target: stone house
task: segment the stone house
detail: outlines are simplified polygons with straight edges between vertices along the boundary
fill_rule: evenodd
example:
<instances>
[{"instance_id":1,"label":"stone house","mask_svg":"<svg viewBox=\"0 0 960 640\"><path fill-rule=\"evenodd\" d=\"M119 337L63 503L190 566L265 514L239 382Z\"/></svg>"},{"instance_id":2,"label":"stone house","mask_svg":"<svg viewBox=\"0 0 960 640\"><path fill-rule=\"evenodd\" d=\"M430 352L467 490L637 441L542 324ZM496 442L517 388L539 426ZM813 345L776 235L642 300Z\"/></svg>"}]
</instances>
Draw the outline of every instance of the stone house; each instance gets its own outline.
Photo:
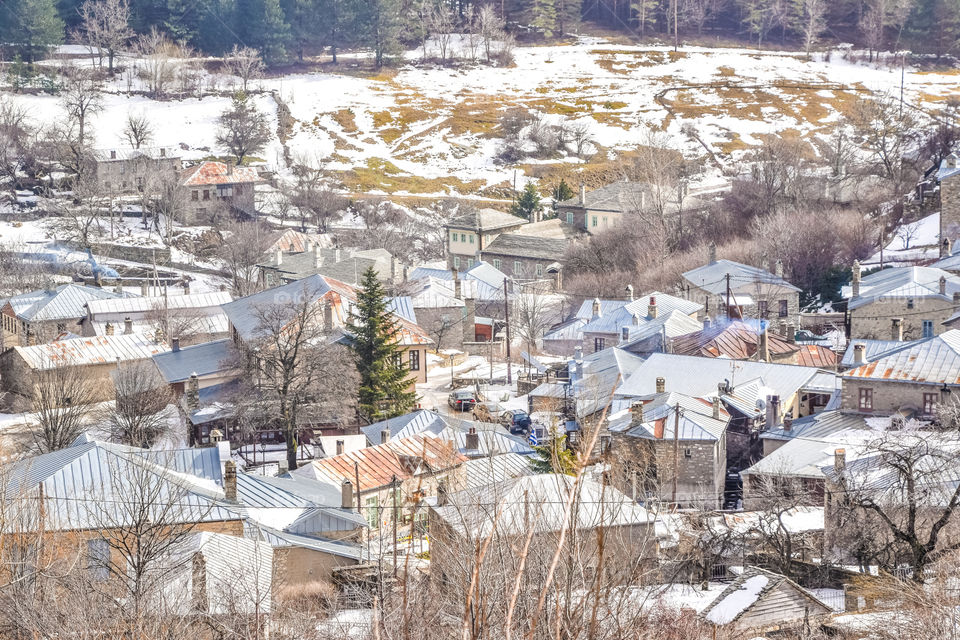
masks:
<instances>
[{"instance_id":1,"label":"stone house","mask_svg":"<svg viewBox=\"0 0 960 640\"><path fill-rule=\"evenodd\" d=\"M256 216L255 195L255 186L262 182L255 168L247 167L238 167L230 163L204 161L197 165L187 168L180 173L179 187L182 193L186 211L191 219L203 219L220 209L235 215L248 218Z\"/></svg>"},{"instance_id":2,"label":"stone house","mask_svg":"<svg viewBox=\"0 0 960 640\"><path fill-rule=\"evenodd\" d=\"M481 260L481 252L501 234L516 231L529 222L524 219L492 209L471 209L451 219L445 226L447 241L447 268L467 270Z\"/></svg>"},{"instance_id":3,"label":"stone house","mask_svg":"<svg viewBox=\"0 0 960 640\"><path fill-rule=\"evenodd\" d=\"M628 409L610 416L607 428L611 436L610 453L621 473L615 473L614 483L628 495L641 500L646 496L687 508L720 508L723 504L727 458L726 431L731 417L717 396L711 400L665 391L646 401L634 401Z\"/></svg>"},{"instance_id":4,"label":"stone house","mask_svg":"<svg viewBox=\"0 0 960 640\"><path fill-rule=\"evenodd\" d=\"M939 187L939 207L940 211L939 232L941 250L940 257L944 258L950 255L950 248L955 245L960 237L960 163L956 154L950 154L942 160L936 176Z\"/></svg>"},{"instance_id":5,"label":"stone house","mask_svg":"<svg viewBox=\"0 0 960 640\"><path fill-rule=\"evenodd\" d=\"M182 169L182 160L180 150L174 147L158 147L134 149L99 149L91 151L91 157L96 183L105 194L130 194L143 191L150 181L155 189L158 182L164 180L175 180Z\"/></svg>"},{"instance_id":6,"label":"stone house","mask_svg":"<svg viewBox=\"0 0 960 640\"><path fill-rule=\"evenodd\" d=\"M517 280L552 280L559 289L562 284L562 258L569 245L569 240L562 237L551 237L514 232L501 234L481 251L481 256L484 261L489 263L508 276Z\"/></svg>"},{"instance_id":7,"label":"stone house","mask_svg":"<svg viewBox=\"0 0 960 640\"><path fill-rule=\"evenodd\" d=\"M393 439L381 444L313 461L293 472L296 477L304 477L337 485L347 481L353 483L359 475L359 489L357 493L368 526L373 530L392 525L395 514L402 525L409 520L411 506L418 505L428 498L437 496L441 486L450 491L457 491L466 487L466 474L463 465L469 458L458 451L452 443L431 435L419 434L403 438Z\"/></svg>"},{"instance_id":8,"label":"stone house","mask_svg":"<svg viewBox=\"0 0 960 640\"><path fill-rule=\"evenodd\" d=\"M636 182L620 181L589 191L581 183L579 194L573 198L557 203L556 208L558 218L569 226L591 234L617 226L630 214L652 213L675 216L682 212L692 212L704 210L709 204L708 200L689 193L685 190L667 193L653 185Z\"/></svg>"},{"instance_id":9,"label":"stone house","mask_svg":"<svg viewBox=\"0 0 960 640\"><path fill-rule=\"evenodd\" d=\"M593 353L614 345L629 349L628 344L636 343L642 336L647 337L652 324L662 333L666 332L668 340L684 333L692 327L700 327L694 318L702 308L698 303L654 291L622 305L609 304L604 306L599 299L594 299L590 305L590 318L580 329L582 336L582 345L584 353ZM677 321L664 323L674 311L680 316L685 316L689 322ZM589 303L585 302L581 307L581 314Z\"/></svg>"},{"instance_id":10,"label":"stone house","mask_svg":"<svg viewBox=\"0 0 960 640\"><path fill-rule=\"evenodd\" d=\"M855 355L853 367L842 374L843 381L841 406L844 410L877 415L887 415L898 412L919 417L930 418L936 416L938 405L951 400L953 392L960 388L960 330L950 330L944 333L926 340L907 342L875 355L868 361L865 356ZM853 347L856 353L859 344L854 340Z\"/></svg>"},{"instance_id":11,"label":"stone house","mask_svg":"<svg viewBox=\"0 0 960 640\"><path fill-rule=\"evenodd\" d=\"M309 243L303 251L286 252L278 248L269 255L269 259L257 265L259 283L266 287L275 287L314 275L326 276L356 287L361 281L363 273L369 268L373 268L377 273L378 279L385 284L391 286L402 278L404 267L386 249L356 250L350 249L324 248Z\"/></svg>"},{"instance_id":12,"label":"stone house","mask_svg":"<svg viewBox=\"0 0 960 640\"><path fill-rule=\"evenodd\" d=\"M2 347L26 346L48 342L64 334L78 334L82 331L80 322L87 318L87 302L118 298L124 295L106 289L75 284L65 284L52 289L32 291L14 296L5 300L0 308L2 319Z\"/></svg>"},{"instance_id":13,"label":"stone house","mask_svg":"<svg viewBox=\"0 0 960 640\"><path fill-rule=\"evenodd\" d=\"M799 300L800 289L783 278L782 265L778 260L774 273L761 268L713 257L710 263L684 273L683 296L704 305L704 314L709 317L743 318L749 316L757 319L796 324L799 320L800 305Z\"/></svg>"},{"instance_id":14,"label":"stone house","mask_svg":"<svg viewBox=\"0 0 960 640\"><path fill-rule=\"evenodd\" d=\"M41 374L57 369L62 372L55 375L76 375L82 377L85 392L90 402L101 402L115 399L115 390L111 374L122 364L149 362L153 356L167 350L167 346L140 335L133 334L66 339L40 345L11 348L0 354L0 386L3 390L33 402ZM50 383L57 383L55 377Z\"/></svg>"},{"instance_id":15,"label":"stone house","mask_svg":"<svg viewBox=\"0 0 960 640\"><path fill-rule=\"evenodd\" d=\"M850 295L846 306L849 338L908 340L934 336L948 330L944 323L960 310L960 277L944 270L928 267L902 267L882 270L861 278L859 265L854 263L852 285L843 292Z\"/></svg>"}]
</instances>

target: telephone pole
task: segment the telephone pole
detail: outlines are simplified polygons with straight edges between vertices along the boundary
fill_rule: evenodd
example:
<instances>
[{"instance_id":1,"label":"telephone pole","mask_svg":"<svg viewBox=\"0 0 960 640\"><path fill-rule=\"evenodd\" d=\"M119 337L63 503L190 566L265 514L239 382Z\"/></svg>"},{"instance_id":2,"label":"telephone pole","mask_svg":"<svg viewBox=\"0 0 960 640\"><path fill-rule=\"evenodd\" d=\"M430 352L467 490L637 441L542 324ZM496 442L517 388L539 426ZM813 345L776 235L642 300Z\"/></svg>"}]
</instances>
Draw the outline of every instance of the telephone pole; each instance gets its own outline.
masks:
<instances>
[{"instance_id":1,"label":"telephone pole","mask_svg":"<svg viewBox=\"0 0 960 640\"><path fill-rule=\"evenodd\" d=\"M679 428L680 408L679 403L675 407L675 419L673 443L674 455L674 463L672 487L672 498L671 502L676 505L677 501L679 462Z\"/></svg>"},{"instance_id":2,"label":"telephone pole","mask_svg":"<svg viewBox=\"0 0 960 640\"><path fill-rule=\"evenodd\" d=\"M508 279L506 277L503 282L504 296L504 300L506 344L507 386L512 385L511 360L511 343L509 317Z\"/></svg>"}]
</instances>

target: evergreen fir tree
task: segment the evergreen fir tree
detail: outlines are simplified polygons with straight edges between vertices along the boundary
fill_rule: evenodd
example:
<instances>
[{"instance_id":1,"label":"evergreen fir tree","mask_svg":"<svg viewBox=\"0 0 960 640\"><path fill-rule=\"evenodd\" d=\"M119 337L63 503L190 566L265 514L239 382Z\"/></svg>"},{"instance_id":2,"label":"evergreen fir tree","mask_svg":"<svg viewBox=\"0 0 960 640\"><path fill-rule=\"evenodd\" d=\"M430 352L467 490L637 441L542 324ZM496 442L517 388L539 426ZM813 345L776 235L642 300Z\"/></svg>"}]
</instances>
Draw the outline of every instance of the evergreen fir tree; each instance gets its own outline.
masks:
<instances>
[{"instance_id":1,"label":"evergreen fir tree","mask_svg":"<svg viewBox=\"0 0 960 640\"><path fill-rule=\"evenodd\" d=\"M320 17L320 13L322 8L320 0L281 0L280 5L291 27L291 47L299 62L303 61L305 50L319 44L323 35L324 25Z\"/></svg>"},{"instance_id":2,"label":"evergreen fir tree","mask_svg":"<svg viewBox=\"0 0 960 640\"><path fill-rule=\"evenodd\" d=\"M61 44L64 39L64 24L57 12L56 3L52 0L13 0L6 4L0 24L0 40L11 45L12 49L26 61L33 62L45 55L50 47Z\"/></svg>"},{"instance_id":3,"label":"evergreen fir tree","mask_svg":"<svg viewBox=\"0 0 960 640\"><path fill-rule=\"evenodd\" d=\"M375 65L379 68L383 66L387 59L400 53L402 49L400 38L403 24L401 20L399 0L354 0L353 5L354 32L359 35L361 44L373 49Z\"/></svg>"},{"instance_id":4,"label":"evergreen fir tree","mask_svg":"<svg viewBox=\"0 0 960 640\"><path fill-rule=\"evenodd\" d=\"M568 475L574 475L576 471L576 455L566 447L566 436L557 435L542 445L534 446L535 456L530 461L531 468L537 473L560 473Z\"/></svg>"},{"instance_id":5,"label":"evergreen fir tree","mask_svg":"<svg viewBox=\"0 0 960 640\"><path fill-rule=\"evenodd\" d=\"M388 310L385 291L377 276L377 272L371 267L363 273L357 296L356 311L350 315L348 326L353 336L352 348L360 375L359 408L362 415L369 420L377 421L401 415L412 410L416 403L416 393L409 390L409 380L408 371L403 361L403 350L398 342L399 328L396 321Z\"/></svg>"},{"instance_id":6,"label":"evergreen fir tree","mask_svg":"<svg viewBox=\"0 0 960 640\"><path fill-rule=\"evenodd\" d=\"M534 213L540 210L541 206L541 198L535 186L531 182L527 184L517 200L513 204L510 209L510 214L532 220Z\"/></svg>"},{"instance_id":7,"label":"evergreen fir tree","mask_svg":"<svg viewBox=\"0 0 960 640\"><path fill-rule=\"evenodd\" d=\"M288 56L287 49L291 40L290 27L278 0L238 0L235 14L236 30L240 41L259 50L266 65L270 66L285 62Z\"/></svg>"},{"instance_id":8,"label":"evergreen fir tree","mask_svg":"<svg viewBox=\"0 0 960 640\"><path fill-rule=\"evenodd\" d=\"M572 188L566 183L564 179L562 179L558 186L554 190L552 196L556 202L562 202L573 198L575 194Z\"/></svg>"},{"instance_id":9,"label":"evergreen fir tree","mask_svg":"<svg viewBox=\"0 0 960 640\"><path fill-rule=\"evenodd\" d=\"M557 27L557 12L555 0L530 0L530 3L527 14L527 20L530 26L540 31L545 38L550 38L555 34Z\"/></svg>"}]
</instances>

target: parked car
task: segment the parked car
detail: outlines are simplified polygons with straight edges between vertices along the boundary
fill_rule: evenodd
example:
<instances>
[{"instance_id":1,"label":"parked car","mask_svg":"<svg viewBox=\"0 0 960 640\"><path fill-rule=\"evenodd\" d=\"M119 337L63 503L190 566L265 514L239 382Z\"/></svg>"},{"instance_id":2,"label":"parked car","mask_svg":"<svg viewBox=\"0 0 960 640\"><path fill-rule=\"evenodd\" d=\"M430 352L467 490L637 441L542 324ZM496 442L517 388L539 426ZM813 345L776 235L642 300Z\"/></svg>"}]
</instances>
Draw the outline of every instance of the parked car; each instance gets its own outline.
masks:
<instances>
[{"instance_id":1,"label":"parked car","mask_svg":"<svg viewBox=\"0 0 960 640\"><path fill-rule=\"evenodd\" d=\"M516 435L521 435L529 433L531 427L532 421L530 417L525 411L518 410L512 411L504 411L501 417L501 423L505 425L511 434Z\"/></svg>"},{"instance_id":2,"label":"parked car","mask_svg":"<svg viewBox=\"0 0 960 640\"><path fill-rule=\"evenodd\" d=\"M502 411L501 407L496 402L489 401L485 402L480 402L476 404L473 410L473 418L478 421L490 423L495 423L497 422Z\"/></svg>"},{"instance_id":3,"label":"parked car","mask_svg":"<svg viewBox=\"0 0 960 640\"><path fill-rule=\"evenodd\" d=\"M459 389L450 393L448 397L448 405L457 411L463 412L472 410L476 404L476 399L473 391L466 389Z\"/></svg>"}]
</instances>

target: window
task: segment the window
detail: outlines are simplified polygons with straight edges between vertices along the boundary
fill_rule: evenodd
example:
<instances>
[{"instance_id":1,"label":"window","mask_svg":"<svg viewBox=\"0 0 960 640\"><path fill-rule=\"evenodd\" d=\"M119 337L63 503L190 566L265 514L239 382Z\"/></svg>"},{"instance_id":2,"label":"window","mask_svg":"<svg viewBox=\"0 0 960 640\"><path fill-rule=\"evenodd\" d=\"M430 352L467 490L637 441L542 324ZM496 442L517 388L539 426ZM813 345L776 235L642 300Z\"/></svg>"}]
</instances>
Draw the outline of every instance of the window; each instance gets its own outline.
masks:
<instances>
[{"instance_id":1,"label":"window","mask_svg":"<svg viewBox=\"0 0 960 640\"><path fill-rule=\"evenodd\" d=\"M626 342L629 338L629 327L622 327L621 332L621 339Z\"/></svg>"},{"instance_id":2,"label":"window","mask_svg":"<svg viewBox=\"0 0 960 640\"><path fill-rule=\"evenodd\" d=\"M939 401L939 393L923 393L923 414L930 416L935 415Z\"/></svg>"},{"instance_id":3,"label":"window","mask_svg":"<svg viewBox=\"0 0 960 640\"><path fill-rule=\"evenodd\" d=\"M768 302L764 300L760 300L758 303L758 317L763 318L768 318Z\"/></svg>"},{"instance_id":4,"label":"window","mask_svg":"<svg viewBox=\"0 0 960 640\"><path fill-rule=\"evenodd\" d=\"M474 259L472 258L468 258L467 263L468 268L472 268L474 265Z\"/></svg>"},{"instance_id":5,"label":"window","mask_svg":"<svg viewBox=\"0 0 960 640\"><path fill-rule=\"evenodd\" d=\"M378 496L367 497L365 501L365 514L368 525L372 530L378 528L379 520L379 511Z\"/></svg>"},{"instance_id":6,"label":"window","mask_svg":"<svg viewBox=\"0 0 960 640\"><path fill-rule=\"evenodd\" d=\"M474 244L474 235L471 234L468 238L469 238L469 242L470 244Z\"/></svg>"},{"instance_id":7,"label":"window","mask_svg":"<svg viewBox=\"0 0 960 640\"><path fill-rule=\"evenodd\" d=\"M517 260L514 261L513 271L514 275L520 274L522 271L522 265L521 261Z\"/></svg>"},{"instance_id":8,"label":"window","mask_svg":"<svg viewBox=\"0 0 960 640\"><path fill-rule=\"evenodd\" d=\"M219 198L225 198L232 197L233 193L233 189L232 186L220 186L217 190L217 194Z\"/></svg>"},{"instance_id":9,"label":"window","mask_svg":"<svg viewBox=\"0 0 960 640\"><path fill-rule=\"evenodd\" d=\"M573 225L574 223L574 213L572 212L567 212L566 215L566 220L567 224Z\"/></svg>"},{"instance_id":10,"label":"window","mask_svg":"<svg viewBox=\"0 0 960 640\"><path fill-rule=\"evenodd\" d=\"M859 391L859 410L871 411L873 408L873 390L870 388L861 388Z\"/></svg>"},{"instance_id":11,"label":"window","mask_svg":"<svg viewBox=\"0 0 960 640\"><path fill-rule=\"evenodd\" d=\"M684 449L684 457L687 458L692 458L692 450L688 448L686 449Z\"/></svg>"},{"instance_id":12,"label":"window","mask_svg":"<svg viewBox=\"0 0 960 640\"><path fill-rule=\"evenodd\" d=\"M206 201L210 199L210 191L206 189L204 190L203 191L203 200Z\"/></svg>"},{"instance_id":13,"label":"window","mask_svg":"<svg viewBox=\"0 0 960 640\"><path fill-rule=\"evenodd\" d=\"M603 225L604 227L608 226L608 217L604 216L603 219Z\"/></svg>"},{"instance_id":14,"label":"window","mask_svg":"<svg viewBox=\"0 0 960 640\"><path fill-rule=\"evenodd\" d=\"M779 300L779 307L778 316L783 318L788 316L788 300Z\"/></svg>"},{"instance_id":15,"label":"window","mask_svg":"<svg viewBox=\"0 0 960 640\"><path fill-rule=\"evenodd\" d=\"M604 350L605 339L601 337L596 337L598 338L594 338L594 351L597 352Z\"/></svg>"},{"instance_id":16,"label":"window","mask_svg":"<svg viewBox=\"0 0 960 640\"><path fill-rule=\"evenodd\" d=\"M493 261L493 265L495 269L500 270L502 265L502 263L501 259L497 258L496 257Z\"/></svg>"},{"instance_id":17,"label":"window","mask_svg":"<svg viewBox=\"0 0 960 640\"><path fill-rule=\"evenodd\" d=\"M453 260L454 264L454 268L460 269L460 258L456 256L455 256Z\"/></svg>"},{"instance_id":18,"label":"window","mask_svg":"<svg viewBox=\"0 0 960 640\"><path fill-rule=\"evenodd\" d=\"M240 195L242 192L242 185L237 185L233 187L235 194Z\"/></svg>"},{"instance_id":19,"label":"window","mask_svg":"<svg viewBox=\"0 0 960 640\"><path fill-rule=\"evenodd\" d=\"M543 265L539 263L537 263L535 268L536 274L538 277L543 275Z\"/></svg>"},{"instance_id":20,"label":"window","mask_svg":"<svg viewBox=\"0 0 960 640\"><path fill-rule=\"evenodd\" d=\"M86 541L86 557L87 569L91 577L95 580L105 580L109 577L110 555L110 547L108 541L103 539L92 539Z\"/></svg>"},{"instance_id":21,"label":"window","mask_svg":"<svg viewBox=\"0 0 960 640\"><path fill-rule=\"evenodd\" d=\"M908 299L907 302L907 309L913 309L914 307L914 299Z\"/></svg>"},{"instance_id":22,"label":"window","mask_svg":"<svg viewBox=\"0 0 960 640\"><path fill-rule=\"evenodd\" d=\"M452 242L456 242L458 237L458 234L456 233L451 233L451 240Z\"/></svg>"},{"instance_id":23,"label":"window","mask_svg":"<svg viewBox=\"0 0 960 640\"><path fill-rule=\"evenodd\" d=\"M460 237L461 242L466 243L467 241L466 234L461 234Z\"/></svg>"},{"instance_id":24,"label":"window","mask_svg":"<svg viewBox=\"0 0 960 640\"><path fill-rule=\"evenodd\" d=\"M420 354L418 350L411 350L409 353L409 370L414 371L419 371L420 367Z\"/></svg>"},{"instance_id":25,"label":"window","mask_svg":"<svg viewBox=\"0 0 960 640\"><path fill-rule=\"evenodd\" d=\"M393 355L393 362L394 366L398 369L402 369L403 365L402 354L398 353Z\"/></svg>"},{"instance_id":26,"label":"window","mask_svg":"<svg viewBox=\"0 0 960 640\"><path fill-rule=\"evenodd\" d=\"M598 217L596 216L592 216L591 225L593 227L597 227L598 225Z\"/></svg>"},{"instance_id":27,"label":"window","mask_svg":"<svg viewBox=\"0 0 960 640\"><path fill-rule=\"evenodd\" d=\"M922 334L923 338L929 338L933 337L934 333L933 322L932 320L922 320Z\"/></svg>"},{"instance_id":28,"label":"window","mask_svg":"<svg viewBox=\"0 0 960 640\"><path fill-rule=\"evenodd\" d=\"M198 201L199 199L199 194L197 190L192 190L191 195L191 200L194 201Z\"/></svg>"}]
</instances>

